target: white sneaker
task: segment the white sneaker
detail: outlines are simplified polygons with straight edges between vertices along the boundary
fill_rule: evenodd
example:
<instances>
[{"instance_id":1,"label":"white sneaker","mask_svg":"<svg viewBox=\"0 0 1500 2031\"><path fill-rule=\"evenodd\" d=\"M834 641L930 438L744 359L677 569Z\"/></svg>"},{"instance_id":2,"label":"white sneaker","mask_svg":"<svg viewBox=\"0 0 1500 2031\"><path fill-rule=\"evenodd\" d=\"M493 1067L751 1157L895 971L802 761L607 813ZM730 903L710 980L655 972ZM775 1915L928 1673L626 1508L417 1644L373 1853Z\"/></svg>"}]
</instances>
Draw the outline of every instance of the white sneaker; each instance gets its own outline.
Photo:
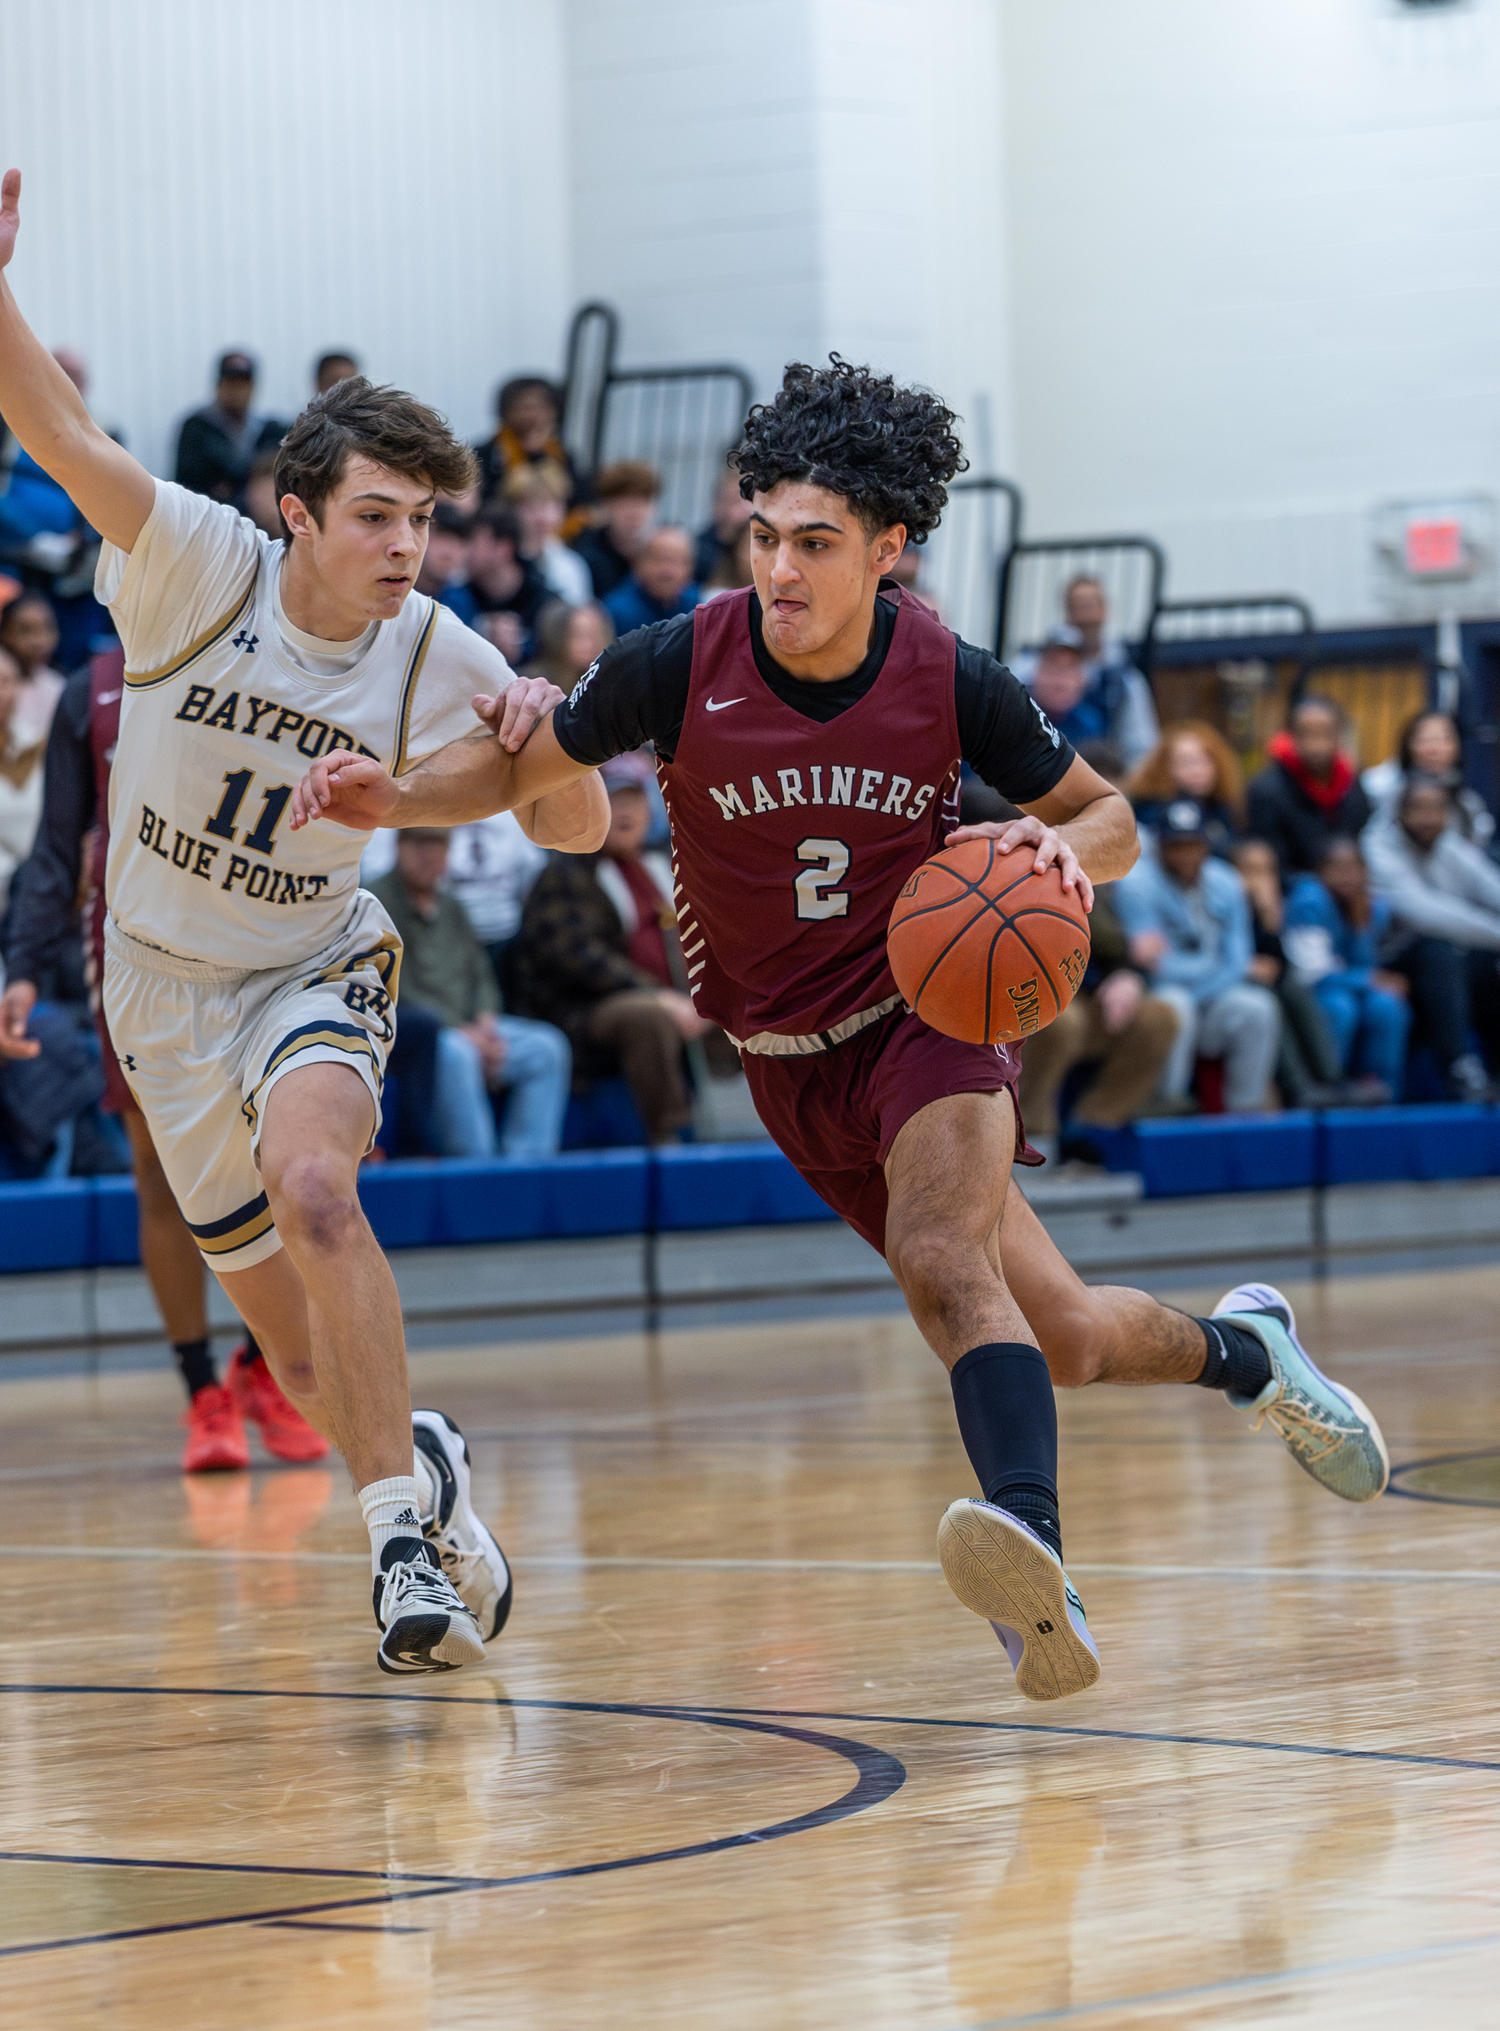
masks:
<instances>
[{"instance_id":1,"label":"white sneaker","mask_svg":"<svg viewBox=\"0 0 1500 2031\"><path fill-rule=\"evenodd\" d=\"M394 1675L446 1671L483 1660L484 1642L477 1622L437 1562L436 1554L419 1540L396 1539L385 1547L391 1559L374 1581L374 1612L383 1635L376 1657L381 1670ZM414 1555L406 1560L399 1555L403 1546L410 1546Z\"/></svg>"},{"instance_id":2,"label":"white sneaker","mask_svg":"<svg viewBox=\"0 0 1500 2031\"><path fill-rule=\"evenodd\" d=\"M423 1535L439 1556L443 1568L488 1641L498 1635L509 1614L513 1598L513 1578L497 1540L475 1513L470 1501L470 1460L467 1444L459 1427L440 1410L413 1411L413 1442L427 1463L438 1490L434 1515L422 1518Z\"/></svg>"},{"instance_id":3,"label":"white sneaker","mask_svg":"<svg viewBox=\"0 0 1500 2031\"><path fill-rule=\"evenodd\" d=\"M1088 1630L1083 1608L1059 1561L1044 1541L1022 1522L989 1502L967 1497L950 1505L938 1529L938 1550L947 1582L963 1605L990 1622L1012 1665L1018 1689L1031 1700L1050 1700L1086 1690L1101 1676L1098 1652Z\"/></svg>"}]
</instances>

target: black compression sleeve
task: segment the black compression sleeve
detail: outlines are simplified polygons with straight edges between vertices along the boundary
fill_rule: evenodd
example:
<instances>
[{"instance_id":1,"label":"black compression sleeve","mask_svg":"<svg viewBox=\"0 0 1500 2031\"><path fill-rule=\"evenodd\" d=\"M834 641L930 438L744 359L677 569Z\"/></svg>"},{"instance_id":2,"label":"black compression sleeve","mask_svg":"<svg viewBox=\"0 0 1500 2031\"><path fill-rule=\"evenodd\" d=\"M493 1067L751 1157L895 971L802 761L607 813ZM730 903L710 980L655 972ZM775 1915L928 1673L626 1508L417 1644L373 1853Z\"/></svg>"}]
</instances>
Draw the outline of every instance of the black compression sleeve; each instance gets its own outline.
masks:
<instances>
[{"instance_id":1,"label":"black compression sleeve","mask_svg":"<svg viewBox=\"0 0 1500 2031\"><path fill-rule=\"evenodd\" d=\"M955 702L962 757L983 781L1017 806L1037 801L1060 782L1075 758L1074 750L1045 717L1018 679L986 652L962 641L958 643L955 674Z\"/></svg>"},{"instance_id":2,"label":"black compression sleeve","mask_svg":"<svg viewBox=\"0 0 1500 2031\"><path fill-rule=\"evenodd\" d=\"M554 732L565 753L579 763L595 768L607 759L651 741L666 760L672 759L685 717L692 663L693 617L689 614L632 631L605 651L553 717Z\"/></svg>"},{"instance_id":3,"label":"black compression sleeve","mask_svg":"<svg viewBox=\"0 0 1500 2031\"><path fill-rule=\"evenodd\" d=\"M29 859L19 868L13 885L5 958L9 978L36 982L44 976L62 939L75 927L83 842L94 821L96 798L94 763L89 731L90 691L86 670L69 682L55 712L45 757L43 809Z\"/></svg>"}]
</instances>

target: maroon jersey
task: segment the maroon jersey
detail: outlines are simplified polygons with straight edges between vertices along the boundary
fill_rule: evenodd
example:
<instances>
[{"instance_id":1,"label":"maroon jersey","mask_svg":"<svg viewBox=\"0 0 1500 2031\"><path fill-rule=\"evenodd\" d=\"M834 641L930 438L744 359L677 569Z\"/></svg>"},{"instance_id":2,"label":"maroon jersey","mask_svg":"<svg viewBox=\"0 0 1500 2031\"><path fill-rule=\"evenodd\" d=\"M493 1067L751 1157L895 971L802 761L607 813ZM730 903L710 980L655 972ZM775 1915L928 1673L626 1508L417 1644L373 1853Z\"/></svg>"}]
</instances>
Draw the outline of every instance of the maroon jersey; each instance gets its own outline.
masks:
<instances>
[{"instance_id":1,"label":"maroon jersey","mask_svg":"<svg viewBox=\"0 0 1500 2031\"><path fill-rule=\"evenodd\" d=\"M687 708L673 758L657 765L671 821L681 942L696 1008L740 1041L769 1032L819 1048L852 1019L901 1004L885 951L888 918L900 888L957 825L960 743L955 704L955 637L920 603L893 589L880 595L897 602L893 636L879 675L864 697L823 725L778 699L758 672L748 627L748 590L723 596L696 609Z\"/></svg>"}]
</instances>

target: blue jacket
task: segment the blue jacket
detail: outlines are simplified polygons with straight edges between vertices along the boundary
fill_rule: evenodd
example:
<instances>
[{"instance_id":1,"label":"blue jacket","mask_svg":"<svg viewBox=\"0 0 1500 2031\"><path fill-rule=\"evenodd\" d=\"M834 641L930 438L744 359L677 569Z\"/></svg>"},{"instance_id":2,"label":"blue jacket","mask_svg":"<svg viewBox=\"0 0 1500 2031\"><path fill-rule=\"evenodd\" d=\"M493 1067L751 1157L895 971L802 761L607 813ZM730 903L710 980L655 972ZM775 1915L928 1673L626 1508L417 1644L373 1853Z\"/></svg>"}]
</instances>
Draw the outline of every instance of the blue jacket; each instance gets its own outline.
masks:
<instances>
[{"instance_id":1,"label":"blue jacket","mask_svg":"<svg viewBox=\"0 0 1500 2031\"><path fill-rule=\"evenodd\" d=\"M1384 897L1373 897L1370 921L1362 931L1348 924L1330 891L1315 874L1303 874L1294 884L1286 901L1282 937L1287 956L1299 977L1309 981L1337 978L1351 985L1366 986L1391 929L1391 907Z\"/></svg>"},{"instance_id":2,"label":"blue jacket","mask_svg":"<svg viewBox=\"0 0 1500 2031\"><path fill-rule=\"evenodd\" d=\"M691 584L685 588L676 605L668 606L649 595L632 576L614 588L602 602L613 618L618 636L623 636L633 630L679 615L692 613L699 602L699 588Z\"/></svg>"},{"instance_id":3,"label":"blue jacket","mask_svg":"<svg viewBox=\"0 0 1500 2031\"><path fill-rule=\"evenodd\" d=\"M1254 950L1248 901L1238 872L1227 863L1211 857L1204 864L1194 891L1185 891L1174 882L1154 856L1144 856L1112 890L1116 911L1128 936L1155 931L1165 936L1169 947L1153 971L1154 980L1186 988L1200 1006L1245 980Z\"/></svg>"}]
</instances>

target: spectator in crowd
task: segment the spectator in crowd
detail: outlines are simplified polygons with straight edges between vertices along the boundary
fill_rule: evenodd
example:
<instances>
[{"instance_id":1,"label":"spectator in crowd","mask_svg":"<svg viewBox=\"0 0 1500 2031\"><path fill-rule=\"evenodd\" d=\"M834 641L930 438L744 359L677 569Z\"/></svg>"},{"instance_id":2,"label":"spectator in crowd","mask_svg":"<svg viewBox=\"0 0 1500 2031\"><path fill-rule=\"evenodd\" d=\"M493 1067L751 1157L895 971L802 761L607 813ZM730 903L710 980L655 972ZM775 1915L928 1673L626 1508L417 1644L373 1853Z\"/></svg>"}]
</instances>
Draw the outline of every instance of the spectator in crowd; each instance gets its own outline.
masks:
<instances>
[{"instance_id":1,"label":"spectator in crowd","mask_svg":"<svg viewBox=\"0 0 1500 2031\"><path fill-rule=\"evenodd\" d=\"M720 477L709 522L700 530L695 541L694 580L705 586L723 587L749 584L749 578L716 576L734 568L731 558L748 526L753 504L741 494L738 468L726 466Z\"/></svg>"},{"instance_id":2,"label":"spectator in crowd","mask_svg":"<svg viewBox=\"0 0 1500 2031\"><path fill-rule=\"evenodd\" d=\"M274 541L285 539L286 535L280 508L280 496L275 483L276 450L272 448L256 453L245 486L242 501L242 511L260 530Z\"/></svg>"},{"instance_id":3,"label":"spectator in crowd","mask_svg":"<svg viewBox=\"0 0 1500 2031\"><path fill-rule=\"evenodd\" d=\"M1038 706L1065 738L1072 740L1111 739L1084 715L1075 718L1083 697L1086 681L1081 633L1069 625L1053 629L1033 656L1017 659L1017 674L1022 676Z\"/></svg>"},{"instance_id":4,"label":"spectator in crowd","mask_svg":"<svg viewBox=\"0 0 1500 2031\"><path fill-rule=\"evenodd\" d=\"M1461 736L1454 720L1443 712L1425 711L1414 716L1403 730L1397 755L1362 772L1361 783L1377 812L1385 813L1394 804L1407 781L1417 775L1446 784L1453 798L1453 822L1468 841L1493 854L1495 847L1495 818L1478 793L1465 784Z\"/></svg>"},{"instance_id":5,"label":"spectator in crowd","mask_svg":"<svg viewBox=\"0 0 1500 2031\"><path fill-rule=\"evenodd\" d=\"M1287 898L1283 934L1284 949L1300 981L1310 986L1332 1030L1343 1077L1362 1076L1365 1099L1382 1104L1399 1097L1404 1084L1407 1041L1411 1020L1406 979L1379 966L1379 951L1390 943L1391 911L1386 899L1372 895L1367 868L1357 840L1334 838L1325 849L1317 872L1298 877Z\"/></svg>"},{"instance_id":6,"label":"spectator in crowd","mask_svg":"<svg viewBox=\"0 0 1500 2031\"><path fill-rule=\"evenodd\" d=\"M448 862L449 831L415 826L398 834L395 866L371 885L403 940L400 1005L424 1008L442 1024L437 1046L435 1109L439 1145L443 1155L479 1158L500 1154L530 1161L557 1152L571 1079L571 1054L566 1037L549 1024L501 1015L498 988L488 958L459 900L441 889ZM498 1137L491 1093L509 1088L503 1128Z\"/></svg>"},{"instance_id":7,"label":"spectator in crowd","mask_svg":"<svg viewBox=\"0 0 1500 2031\"><path fill-rule=\"evenodd\" d=\"M442 891L458 900L486 952L503 997L506 993L510 950L519 931L525 899L547 862L546 852L527 838L513 812L504 812L451 829L447 867L441 883ZM384 828L373 833L360 863L361 884L367 888L394 866L400 832Z\"/></svg>"},{"instance_id":8,"label":"spectator in crowd","mask_svg":"<svg viewBox=\"0 0 1500 2031\"><path fill-rule=\"evenodd\" d=\"M1408 979L1417 1033L1432 1047L1454 1099L1475 1101L1491 1097L1489 1069L1500 1063L1500 985L1496 957L1500 950L1500 871L1484 852L1465 838L1455 822L1451 793L1446 785L1413 775L1392 809L1371 823L1363 838L1373 891L1390 905L1396 943L1385 956L1388 969ZM1471 1031L1479 1037L1482 1057L1471 1049Z\"/></svg>"},{"instance_id":9,"label":"spectator in crowd","mask_svg":"<svg viewBox=\"0 0 1500 2031\"><path fill-rule=\"evenodd\" d=\"M561 409L557 387L543 375L522 375L505 382L497 392L497 430L473 446L479 464L481 500L486 504L500 498L507 475L521 467L551 467L564 480L566 506L575 512L565 526L569 538L586 524L588 518L581 505L588 494L560 437Z\"/></svg>"},{"instance_id":10,"label":"spectator in crowd","mask_svg":"<svg viewBox=\"0 0 1500 2031\"><path fill-rule=\"evenodd\" d=\"M27 725L17 723L23 695L22 671L14 655L0 647L0 916L5 909L13 873L29 854L41 815L46 728L38 739Z\"/></svg>"},{"instance_id":11,"label":"spectator in crowd","mask_svg":"<svg viewBox=\"0 0 1500 2031\"><path fill-rule=\"evenodd\" d=\"M314 373L316 395L323 395L343 380L359 377L362 370L357 358L349 351L336 350L325 353L316 363Z\"/></svg>"},{"instance_id":12,"label":"spectator in crowd","mask_svg":"<svg viewBox=\"0 0 1500 2031\"><path fill-rule=\"evenodd\" d=\"M1097 890L1090 920L1091 954L1081 989L1066 1010L1025 1042L1020 1090L1021 1111L1030 1143L1052 1161L1058 1155L1059 1101L1067 1076L1080 1064L1094 1067L1070 1113L1071 1130L1118 1129L1141 1114L1163 1073L1181 1023L1177 1008L1148 990L1142 974L1131 965L1127 939L1111 900L1111 884Z\"/></svg>"},{"instance_id":13,"label":"spectator in crowd","mask_svg":"<svg viewBox=\"0 0 1500 2031\"><path fill-rule=\"evenodd\" d=\"M1332 1029L1316 998L1288 962L1282 936L1285 918L1285 898L1277 856L1266 842L1249 838L1235 844L1231 857L1243 883L1251 909L1254 950L1248 978L1275 993L1281 1012L1281 1034L1276 1066L1276 1082L1285 1104L1295 1108L1326 1107L1362 1097L1342 1087L1342 1064Z\"/></svg>"},{"instance_id":14,"label":"spectator in crowd","mask_svg":"<svg viewBox=\"0 0 1500 2031\"><path fill-rule=\"evenodd\" d=\"M537 623L537 652L525 671L527 675L542 675L570 694L578 681L616 637L614 623L606 608L596 602L572 608L558 600L544 608Z\"/></svg>"},{"instance_id":15,"label":"spectator in crowd","mask_svg":"<svg viewBox=\"0 0 1500 2031\"><path fill-rule=\"evenodd\" d=\"M752 551L754 528L748 522L742 527L731 545L721 551L708 578L701 581L703 600L712 599L727 591L743 589L753 584Z\"/></svg>"},{"instance_id":16,"label":"spectator in crowd","mask_svg":"<svg viewBox=\"0 0 1500 2031\"><path fill-rule=\"evenodd\" d=\"M466 570L474 519L445 498L437 500L429 525L427 546L414 588L452 609L464 623L472 626L480 609L469 583Z\"/></svg>"},{"instance_id":17,"label":"spectator in crowd","mask_svg":"<svg viewBox=\"0 0 1500 2031\"><path fill-rule=\"evenodd\" d=\"M594 523L569 539L589 567L595 597L602 600L628 577L655 520L662 482L655 469L641 461L625 460L604 467L596 477Z\"/></svg>"},{"instance_id":18,"label":"spectator in crowd","mask_svg":"<svg viewBox=\"0 0 1500 2031\"><path fill-rule=\"evenodd\" d=\"M1147 974L1153 993L1174 1004L1181 1023L1160 1087L1164 1100L1179 1103L1187 1099L1197 1055L1224 1059L1224 1102L1231 1113L1263 1109L1278 1052L1280 1016L1275 996L1250 978L1253 947L1248 901L1237 870L1213 856L1204 812L1193 800L1179 799L1166 807L1156 837L1157 853L1143 857L1114 890L1117 911L1128 935L1133 963Z\"/></svg>"},{"instance_id":19,"label":"spectator in crowd","mask_svg":"<svg viewBox=\"0 0 1500 2031\"><path fill-rule=\"evenodd\" d=\"M1126 644L1107 635L1108 603L1101 581L1082 573L1069 582L1064 593L1064 629L1059 631L1078 649L1082 665L1080 691L1072 710L1074 730L1066 734L1076 745L1077 739L1109 739L1121 746L1128 768L1137 767L1156 746L1160 731L1148 680L1132 664ZM1030 684L1029 658L1017 658L1016 673Z\"/></svg>"},{"instance_id":20,"label":"spectator in crowd","mask_svg":"<svg viewBox=\"0 0 1500 2031\"><path fill-rule=\"evenodd\" d=\"M1207 722L1188 720L1167 727L1156 747L1134 772L1128 790L1140 824L1149 829L1157 824L1166 805L1180 796L1196 801L1202 810L1212 849L1219 858L1231 859L1234 840L1244 831L1244 789L1238 761L1224 737Z\"/></svg>"},{"instance_id":21,"label":"spectator in crowd","mask_svg":"<svg viewBox=\"0 0 1500 2031\"><path fill-rule=\"evenodd\" d=\"M472 624L498 647L513 667L518 668L533 652L537 619L552 595L538 567L521 555L521 529L512 509L492 503L476 516L469 544L468 587L477 608Z\"/></svg>"},{"instance_id":22,"label":"spectator in crowd","mask_svg":"<svg viewBox=\"0 0 1500 2031\"><path fill-rule=\"evenodd\" d=\"M1331 699L1312 694L1293 706L1286 729L1267 742L1268 764L1249 784L1247 803L1249 831L1267 840L1277 855L1284 879L1315 870L1331 837L1357 837L1372 815L1369 800L1359 783L1353 763L1343 749L1347 725L1341 708Z\"/></svg>"},{"instance_id":23,"label":"spectator in crowd","mask_svg":"<svg viewBox=\"0 0 1500 2031\"><path fill-rule=\"evenodd\" d=\"M50 600L39 591L24 591L0 611L0 647L12 657L19 673L20 689L10 723L12 741L23 749L37 743L44 745L66 681L52 663L59 646L59 631Z\"/></svg>"},{"instance_id":24,"label":"spectator in crowd","mask_svg":"<svg viewBox=\"0 0 1500 2031\"><path fill-rule=\"evenodd\" d=\"M513 467L502 484L502 499L514 512L521 531L521 556L539 569L551 595L574 607L593 599L592 577L583 558L561 540L567 496L567 477L551 462Z\"/></svg>"},{"instance_id":25,"label":"spectator in crowd","mask_svg":"<svg viewBox=\"0 0 1500 2031\"><path fill-rule=\"evenodd\" d=\"M700 592L692 577L694 551L692 538L686 528L663 524L652 531L638 554L630 576L603 600L619 635L691 611L699 604Z\"/></svg>"},{"instance_id":26,"label":"spectator in crowd","mask_svg":"<svg viewBox=\"0 0 1500 2031\"><path fill-rule=\"evenodd\" d=\"M523 916L518 972L527 1008L567 1031L580 1069L588 1078L623 1072L651 1144L671 1142L692 1119L692 1103L683 1071L683 1043L706 1036L712 1026L698 1016L689 997L674 985L676 934L670 865L665 856L642 852L652 817L646 791L651 763L640 753L626 753L605 763L601 772L610 796L612 824L599 857L553 856L530 893Z\"/></svg>"},{"instance_id":27,"label":"spectator in crowd","mask_svg":"<svg viewBox=\"0 0 1500 2031\"><path fill-rule=\"evenodd\" d=\"M180 427L174 476L178 484L217 500L240 504L257 452L276 449L285 433L286 425L254 411L257 365L250 354L238 350L225 353L218 363L215 401L189 415Z\"/></svg>"}]
</instances>

